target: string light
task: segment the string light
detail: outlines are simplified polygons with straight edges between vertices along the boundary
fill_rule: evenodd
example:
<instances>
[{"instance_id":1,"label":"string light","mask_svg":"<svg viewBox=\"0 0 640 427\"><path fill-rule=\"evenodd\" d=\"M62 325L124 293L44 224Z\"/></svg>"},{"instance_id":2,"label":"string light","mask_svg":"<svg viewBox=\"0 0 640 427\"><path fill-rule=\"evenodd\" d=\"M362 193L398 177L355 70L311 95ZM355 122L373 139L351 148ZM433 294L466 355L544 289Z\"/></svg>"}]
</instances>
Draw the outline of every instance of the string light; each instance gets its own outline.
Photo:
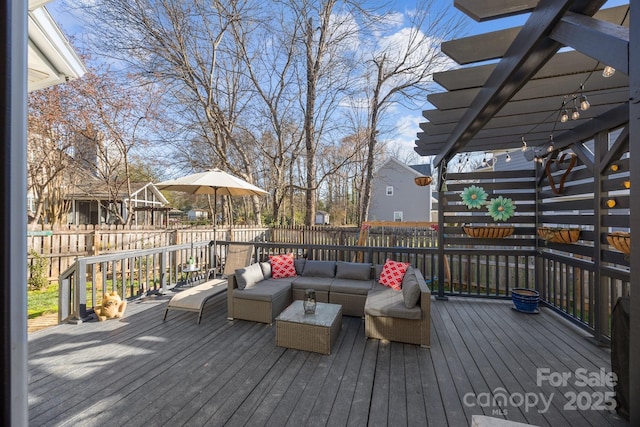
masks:
<instances>
[{"instance_id":1,"label":"string light","mask_svg":"<svg viewBox=\"0 0 640 427\"><path fill-rule=\"evenodd\" d=\"M580 115L579 108L578 110L577 104L577 100L574 96L573 103L573 109L571 117L573 121L579 119Z\"/></svg>"},{"instance_id":2,"label":"string light","mask_svg":"<svg viewBox=\"0 0 640 427\"><path fill-rule=\"evenodd\" d=\"M505 162L510 162L511 160L511 158L508 152L506 152L506 155Z\"/></svg>"},{"instance_id":3,"label":"string light","mask_svg":"<svg viewBox=\"0 0 640 427\"><path fill-rule=\"evenodd\" d=\"M540 163L544 163L544 156L540 155L539 150L545 150L541 147L528 147L523 136L531 132L541 125L548 122L554 115L556 117L546 150L549 154L555 150L553 138L553 134L556 128L558 121L564 123L570 119L577 120L580 118L580 111L585 111L589 109L591 105L587 97L584 92L584 86L601 65L605 65L601 75L606 78L613 76L616 70L611 66L597 62L593 69L590 71L585 79L580 85L579 90L570 95L568 94L563 97L562 105L559 110L555 110L540 122L536 124L527 132L522 135L522 145L521 149L524 153L528 148L535 150L534 162ZM573 105L570 116L567 106L567 101L570 96L573 101ZM620 24L621 26L626 21L630 11L629 5L625 14Z\"/></svg>"},{"instance_id":4,"label":"string light","mask_svg":"<svg viewBox=\"0 0 640 427\"><path fill-rule=\"evenodd\" d=\"M569 120L569 116L568 111L566 107L566 96L565 96L562 102L560 118L560 122L564 123L568 121Z\"/></svg>"},{"instance_id":5,"label":"string light","mask_svg":"<svg viewBox=\"0 0 640 427\"><path fill-rule=\"evenodd\" d=\"M584 111L588 110L590 108L590 104L588 100L586 95L584 93L584 86L585 85L581 84L580 89L580 94L579 101L580 109Z\"/></svg>"}]
</instances>

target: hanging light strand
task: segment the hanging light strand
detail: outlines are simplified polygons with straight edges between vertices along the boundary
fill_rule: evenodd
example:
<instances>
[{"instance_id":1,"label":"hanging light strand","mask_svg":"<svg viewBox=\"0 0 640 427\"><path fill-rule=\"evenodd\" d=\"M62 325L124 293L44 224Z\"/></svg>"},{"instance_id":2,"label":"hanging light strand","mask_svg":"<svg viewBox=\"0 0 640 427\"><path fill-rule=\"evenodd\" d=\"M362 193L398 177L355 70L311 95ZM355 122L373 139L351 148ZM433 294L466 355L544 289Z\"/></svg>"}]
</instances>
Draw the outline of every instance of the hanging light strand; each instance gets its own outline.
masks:
<instances>
[{"instance_id":1,"label":"hanging light strand","mask_svg":"<svg viewBox=\"0 0 640 427\"><path fill-rule=\"evenodd\" d=\"M532 126L529 130L521 135L522 146L520 151L524 152L530 149L525 139L526 135L531 133L537 128L548 121L556 114L556 119L549 137L549 141L546 150L549 154L555 150L553 136L558 122L565 123L570 120L578 120L581 116L580 111L587 111L591 106L585 91L585 86L591 77L600 67L601 63L597 62L594 67L587 75L583 82L579 85L579 89L569 95L565 95L560 108L552 112L541 121ZM605 64L603 72L603 77L611 77L615 72L615 68ZM537 147L535 151L534 161L542 163L544 160L544 155L539 152ZM629 5L620 24L622 26L627 19L630 11ZM571 98L573 102L573 107L567 109L567 101Z\"/></svg>"}]
</instances>

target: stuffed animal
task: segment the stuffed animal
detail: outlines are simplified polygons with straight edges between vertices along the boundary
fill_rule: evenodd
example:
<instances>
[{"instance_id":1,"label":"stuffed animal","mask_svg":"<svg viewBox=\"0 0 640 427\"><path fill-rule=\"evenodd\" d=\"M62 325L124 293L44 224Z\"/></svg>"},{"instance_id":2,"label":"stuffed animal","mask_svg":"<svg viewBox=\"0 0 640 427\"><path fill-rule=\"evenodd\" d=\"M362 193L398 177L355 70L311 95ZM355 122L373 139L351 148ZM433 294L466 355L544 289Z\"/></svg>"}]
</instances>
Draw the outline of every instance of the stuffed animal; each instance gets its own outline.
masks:
<instances>
[{"instance_id":1,"label":"stuffed animal","mask_svg":"<svg viewBox=\"0 0 640 427\"><path fill-rule=\"evenodd\" d=\"M126 300L121 300L121 299L117 292L112 292L110 293L106 293L103 298L102 305L96 306L95 311L96 315L99 321L104 321L108 319L119 318L123 316L127 304Z\"/></svg>"}]
</instances>

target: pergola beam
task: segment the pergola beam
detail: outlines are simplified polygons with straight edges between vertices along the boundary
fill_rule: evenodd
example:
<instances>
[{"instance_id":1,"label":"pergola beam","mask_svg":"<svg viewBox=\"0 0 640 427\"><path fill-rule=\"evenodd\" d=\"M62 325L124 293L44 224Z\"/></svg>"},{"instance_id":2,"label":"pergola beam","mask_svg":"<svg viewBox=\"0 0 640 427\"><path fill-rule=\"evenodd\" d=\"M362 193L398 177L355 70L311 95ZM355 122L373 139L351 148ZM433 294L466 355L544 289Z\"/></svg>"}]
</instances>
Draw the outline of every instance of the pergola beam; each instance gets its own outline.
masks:
<instances>
[{"instance_id":1,"label":"pergola beam","mask_svg":"<svg viewBox=\"0 0 640 427\"><path fill-rule=\"evenodd\" d=\"M487 0L483 1L473 0L454 0L454 6L476 21L481 22L499 18L507 17L529 12L537 6L539 0Z\"/></svg>"},{"instance_id":2,"label":"pergola beam","mask_svg":"<svg viewBox=\"0 0 640 427\"><path fill-rule=\"evenodd\" d=\"M603 158L601 162L601 169L598 173L603 174L610 163L615 159L619 159L622 154L624 150L628 150L629 136L629 126L627 125L620 134L609 150L605 153Z\"/></svg>"},{"instance_id":3,"label":"pergola beam","mask_svg":"<svg viewBox=\"0 0 640 427\"><path fill-rule=\"evenodd\" d=\"M563 45L571 47L605 64L613 67L618 71L628 75L628 66L629 32L628 28L575 13L567 13L557 25L550 37Z\"/></svg>"},{"instance_id":4,"label":"pergola beam","mask_svg":"<svg viewBox=\"0 0 640 427\"><path fill-rule=\"evenodd\" d=\"M640 359L640 291L640 246L639 242L640 230L640 93L640 3L636 1L630 1L630 21L634 24L630 26L629 81L630 107L629 116L629 124L630 140L629 144L630 168L630 209L629 220L631 237L636 243L631 246L630 260L636 260L630 263L630 308L629 377L629 402L636 402L636 404L630 404L630 425L636 426L640 425L640 399L640 364L636 362Z\"/></svg>"},{"instance_id":5,"label":"pergola beam","mask_svg":"<svg viewBox=\"0 0 640 427\"><path fill-rule=\"evenodd\" d=\"M467 64L501 58L505 55L507 50L523 27L514 27L483 34L476 35L448 41L442 43L441 50L459 64ZM627 14L627 6L617 6L607 9L599 10L593 15L596 19L607 22L618 24L628 25L628 20L624 18ZM478 7L482 7L487 1L470 0L478 4ZM579 6L570 9L579 13Z\"/></svg>"},{"instance_id":6,"label":"pergola beam","mask_svg":"<svg viewBox=\"0 0 640 427\"><path fill-rule=\"evenodd\" d=\"M445 149L438 154L434 160L434 165L439 165L441 161L466 144L538 71L557 51L561 47L559 43L547 37L570 6L573 12L591 16L604 4L606 0L581 1L559 0L542 0L521 30L507 52L465 114L457 127L448 139Z\"/></svg>"}]
</instances>

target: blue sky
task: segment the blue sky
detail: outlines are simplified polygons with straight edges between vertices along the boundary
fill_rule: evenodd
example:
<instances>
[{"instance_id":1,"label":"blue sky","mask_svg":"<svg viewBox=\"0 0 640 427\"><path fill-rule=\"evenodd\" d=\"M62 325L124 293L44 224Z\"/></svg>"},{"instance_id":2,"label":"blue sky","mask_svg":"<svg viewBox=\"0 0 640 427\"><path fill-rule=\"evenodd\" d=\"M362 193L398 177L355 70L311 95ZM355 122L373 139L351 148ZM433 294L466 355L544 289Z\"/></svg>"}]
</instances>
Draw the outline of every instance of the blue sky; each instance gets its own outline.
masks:
<instances>
[{"instance_id":1,"label":"blue sky","mask_svg":"<svg viewBox=\"0 0 640 427\"><path fill-rule=\"evenodd\" d=\"M413 151L416 135L420 131L419 124L425 121L421 114L423 110L433 108L426 102L426 95L424 104L412 109L398 106L394 111L394 116L391 122L395 123L394 130L385 135L386 141L391 150L399 153L400 160L416 163L425 163L428 159L418 157ZM468 17L453 6L453 0L435 0L437 6L449 7L453 17L463 17L466 26L464 35L473 35L521 25L526 21L528 15L523 15L479 23ZM81 39L86 31L68 10L68 5L63 0L54 0L46 6L53 17L67 35ZM399 13L406 13L416 7L416 0L404 0L397 3L397 9ZM609 0L604 7L611 7L629 3L624 0ZM436 91L442 90L438 85L433 84Z\"/></svg>"}]
</instances>

